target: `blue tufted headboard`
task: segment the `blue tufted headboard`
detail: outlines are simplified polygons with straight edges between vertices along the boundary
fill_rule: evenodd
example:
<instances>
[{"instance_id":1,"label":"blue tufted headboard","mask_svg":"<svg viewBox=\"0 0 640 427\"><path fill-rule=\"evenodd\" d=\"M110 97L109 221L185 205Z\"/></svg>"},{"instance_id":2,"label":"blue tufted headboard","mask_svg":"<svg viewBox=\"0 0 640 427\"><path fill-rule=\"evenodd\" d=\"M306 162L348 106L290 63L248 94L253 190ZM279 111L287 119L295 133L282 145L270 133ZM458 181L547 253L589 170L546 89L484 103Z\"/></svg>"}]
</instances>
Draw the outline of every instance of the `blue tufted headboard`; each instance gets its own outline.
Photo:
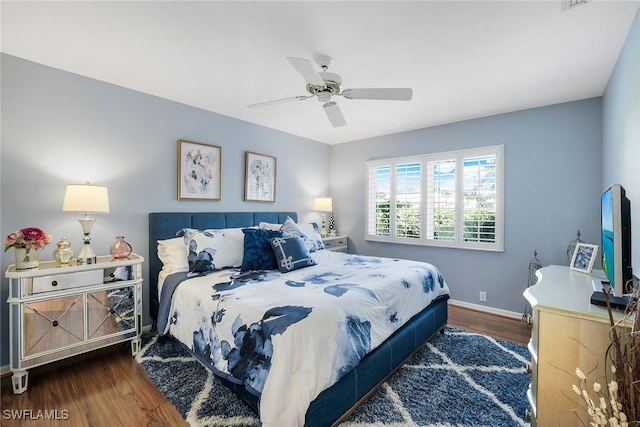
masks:
<instances>
[{"instance_id":1,"label":"blue tufted headboard","mask_svg":"<svg viewBox=\"0 0 640 427\"><path fill-rule=\"evenodd\" d=\"M149 213L149 296L150 312L152 319L156 321L159 303L159 298L157 290L158 274L162 268L162 264L157 255L157 241L175 237L177 231L183 228L206 229L213 229L247 227L257 225L261 222L278 223L284 223L288 216L297 222L297 214L293 212L209 212L187 213L175 213L161 212L159 213Z\"/></svg>"}]
</instances>

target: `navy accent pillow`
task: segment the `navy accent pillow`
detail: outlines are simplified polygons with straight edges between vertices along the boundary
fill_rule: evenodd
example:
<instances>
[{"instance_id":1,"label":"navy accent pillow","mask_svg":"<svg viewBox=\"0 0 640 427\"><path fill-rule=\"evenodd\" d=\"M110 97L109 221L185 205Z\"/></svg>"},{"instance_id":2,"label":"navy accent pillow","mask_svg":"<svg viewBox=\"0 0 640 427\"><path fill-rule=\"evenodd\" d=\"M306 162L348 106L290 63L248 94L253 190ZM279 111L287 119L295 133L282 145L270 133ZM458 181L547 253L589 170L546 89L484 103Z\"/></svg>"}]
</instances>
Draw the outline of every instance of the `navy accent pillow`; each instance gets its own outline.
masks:
<instances>
[{"instance_id":1,"label":"navy accent pillow","mask_svg":"<svg viewBox=\"0 0 640 427\"><path fill-rule=\"evenodd\" d=\"M270 243L269 239L283 236L282 232L269 230L248 228L242 230L244 234L244 252L241 271L258 270L278 269L278 263Z\"/></svg>"},{"instance_id":2,"label":"navy accent pillow","mask_svg":"<svg viewBox=\"0 0 640 427\"><path fill-rule=\"evenodd\" d=\"M280 272L284 273L317 264L311 257L308 248L302 239L294 236L295 237L277 237L269 240L275 254Z\"/></svg>"}]
</instances>

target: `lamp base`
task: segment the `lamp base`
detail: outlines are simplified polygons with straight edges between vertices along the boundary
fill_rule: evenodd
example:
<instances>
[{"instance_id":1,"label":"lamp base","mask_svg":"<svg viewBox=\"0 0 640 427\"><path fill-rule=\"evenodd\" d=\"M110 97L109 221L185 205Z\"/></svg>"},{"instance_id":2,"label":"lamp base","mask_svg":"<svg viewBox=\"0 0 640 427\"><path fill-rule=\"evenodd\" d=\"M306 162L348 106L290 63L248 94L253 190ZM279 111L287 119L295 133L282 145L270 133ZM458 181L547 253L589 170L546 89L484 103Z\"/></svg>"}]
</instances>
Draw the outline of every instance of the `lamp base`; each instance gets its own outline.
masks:
<instances>
[{"instance_id":1,"label":"lamp base","mask_svg":"<svg viewBox=\"0 0 640 427\"><path fill-rule=\"evenodd\" d=\"M94 264L98 261L95 253L90 245L91 236L90 238L90 232L95 220L95 219L90 218L86 212L84 218L80 219L79 222L83 230L84 235L83 238L83 245L81 250L77 258L77 264L80 265Z\"/></svg>"},{"instance_id":2,"label":"lamp base","mask_svg":"<svg viewBox=\"0 0 640 427\"><path fill-rule=\"evenodd\" d=\"M327 237L327 231L325 227L325 223L326 215L324 212L321 215L321 225L320 234L322 238Z\"/></svg>"},{"instance_id":3,"label":"lamp base","mask_svg":"<svg viewBox=\"0 0 640 427\"><path fill-rule=\"evenodd\" d=\"M87 241L83 246L80 252L77 257L77 265L86 265L93 264L97 263L97 258L95 253L91 247Z\"/></svg>"}]
</instances>

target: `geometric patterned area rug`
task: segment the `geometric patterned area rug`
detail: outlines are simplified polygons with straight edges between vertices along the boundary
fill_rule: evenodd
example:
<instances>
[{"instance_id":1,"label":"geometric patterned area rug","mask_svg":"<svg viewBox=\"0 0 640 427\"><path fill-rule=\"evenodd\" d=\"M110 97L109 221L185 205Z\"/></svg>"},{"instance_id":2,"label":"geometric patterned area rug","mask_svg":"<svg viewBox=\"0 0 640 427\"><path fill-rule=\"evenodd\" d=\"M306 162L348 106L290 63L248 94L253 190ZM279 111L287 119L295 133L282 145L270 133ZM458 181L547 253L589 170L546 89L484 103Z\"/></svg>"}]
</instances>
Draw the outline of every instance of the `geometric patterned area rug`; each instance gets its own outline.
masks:
<instances>
[{"instance_id":1,"label":"geometric patterned area rug","mask_svg":"<svg viewBox=\"0 0 640 427\"><path fill-rule=\"evenodd\" d=\"M446 326L446 334L438 334L393 375L340 426L344 427L489 426L527 426L524 415L528 405L526 397L530 377L525 371L525 366L529 361L528 349L522 345ZM193 357L181 344L170 338L144 335L142 349L135 357L162 393L178 410L192 427L209 426L259 426L257 415Z\"/></svg>"}]
</instances>

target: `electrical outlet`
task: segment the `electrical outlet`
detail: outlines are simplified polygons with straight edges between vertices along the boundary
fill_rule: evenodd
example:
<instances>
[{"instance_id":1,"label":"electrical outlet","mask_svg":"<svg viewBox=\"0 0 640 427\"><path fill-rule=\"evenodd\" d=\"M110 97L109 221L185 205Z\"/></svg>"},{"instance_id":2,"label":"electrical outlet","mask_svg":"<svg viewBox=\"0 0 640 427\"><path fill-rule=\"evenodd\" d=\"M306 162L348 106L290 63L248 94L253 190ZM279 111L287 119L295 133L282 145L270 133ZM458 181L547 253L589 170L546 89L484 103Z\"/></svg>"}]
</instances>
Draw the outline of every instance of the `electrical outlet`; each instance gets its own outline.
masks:
<instances>
[{"instance_id":1,"label":"electrical outlet","mask_svg":"<svg viewBox=\"0 0 640 427\"><path fill-rule=\"evenodd\" d=\"M486 292L482 291L480 291L479 294L479 301L484 302L486 302Z\"/></svg>"}]
</instances>

